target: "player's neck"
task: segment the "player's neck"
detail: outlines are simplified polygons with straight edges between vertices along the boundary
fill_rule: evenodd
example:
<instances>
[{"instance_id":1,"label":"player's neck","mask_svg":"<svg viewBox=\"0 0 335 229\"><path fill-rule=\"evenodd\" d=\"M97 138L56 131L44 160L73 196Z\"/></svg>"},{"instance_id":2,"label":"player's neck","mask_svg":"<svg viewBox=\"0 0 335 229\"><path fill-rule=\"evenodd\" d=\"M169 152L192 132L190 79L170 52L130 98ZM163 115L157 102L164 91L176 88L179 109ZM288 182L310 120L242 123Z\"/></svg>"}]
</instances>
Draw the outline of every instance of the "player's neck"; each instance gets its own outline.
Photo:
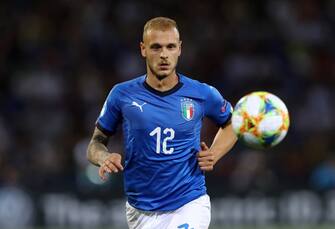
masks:
<instances>
[{"instance_id":1,"label":"player's neck","mask_svg":"<svg viewBox=\"0 0 335 229\"><path fill-rule=\"evenodd\" d=\"M171 89L177 85L179 81L179 79L176 73L177 72L174 72L170 75L161 80L159 80L156 76L151 73L148 72L146 80L146 83L150 86L156 90L161 91L167 91Z\"/></svg>"}]
</instances>

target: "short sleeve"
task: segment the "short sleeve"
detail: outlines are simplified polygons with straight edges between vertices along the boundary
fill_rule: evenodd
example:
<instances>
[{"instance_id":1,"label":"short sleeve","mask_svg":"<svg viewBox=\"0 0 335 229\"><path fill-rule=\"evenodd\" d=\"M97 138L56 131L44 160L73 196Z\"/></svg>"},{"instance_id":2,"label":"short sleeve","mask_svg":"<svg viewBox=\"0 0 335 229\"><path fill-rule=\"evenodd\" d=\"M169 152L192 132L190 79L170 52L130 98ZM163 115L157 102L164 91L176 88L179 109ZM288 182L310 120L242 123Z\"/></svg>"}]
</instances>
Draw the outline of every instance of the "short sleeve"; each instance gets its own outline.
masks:
<instances>
[{"instance_id":1,"label":"short sleeve","mask_svg":"<svg viewBox=\"0 0 335 229\"><path fill-rule=\"evenodd\" d=\"M96 122L96 124L97 128L107 135L111 135L115 133L118 125L121 119L121 109L119 105L119 98L120 98L118 89L116 84L110 92L105 101L99 116Z\"/></svg>"},{"instance_id":2,"label":"short sleeve","mask_svg":"<svg viewBox=\"0 0 335 229\"><path fill-rule=\"evenodd\" d=\"M228 101L223 98L219 91L215 88L206 84L206 89L207 95L205 103L205 116L209 117L212 120L218 125L222 127L226 125L230 122L232 114L232 110L233 110L231 105Z\"/></svg>"}]
</instances>

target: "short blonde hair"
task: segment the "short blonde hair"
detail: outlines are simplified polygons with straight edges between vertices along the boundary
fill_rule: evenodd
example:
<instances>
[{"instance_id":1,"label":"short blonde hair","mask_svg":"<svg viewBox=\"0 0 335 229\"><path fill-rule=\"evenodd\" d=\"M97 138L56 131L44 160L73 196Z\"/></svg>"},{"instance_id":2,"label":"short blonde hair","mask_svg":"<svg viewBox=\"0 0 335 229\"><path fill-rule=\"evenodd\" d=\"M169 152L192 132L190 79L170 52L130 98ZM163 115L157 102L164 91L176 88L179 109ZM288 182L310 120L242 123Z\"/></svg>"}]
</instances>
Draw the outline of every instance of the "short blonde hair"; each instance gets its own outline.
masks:
<instances>
[{"instance_id":1,"label":"short blonde hair","mask_svg":"<svg viewBox=\"0 0 335 229\"><path fill-rule=\"evenodd\" d=\"M175 28L178 32L179 34L178 27L176 21L170 18L164 17L155 17L146 22L145 26L144 24L143 35L143 41L144 39L145 33L149 30L159 30L164 31Z\"/></svg>"}]
</instances>

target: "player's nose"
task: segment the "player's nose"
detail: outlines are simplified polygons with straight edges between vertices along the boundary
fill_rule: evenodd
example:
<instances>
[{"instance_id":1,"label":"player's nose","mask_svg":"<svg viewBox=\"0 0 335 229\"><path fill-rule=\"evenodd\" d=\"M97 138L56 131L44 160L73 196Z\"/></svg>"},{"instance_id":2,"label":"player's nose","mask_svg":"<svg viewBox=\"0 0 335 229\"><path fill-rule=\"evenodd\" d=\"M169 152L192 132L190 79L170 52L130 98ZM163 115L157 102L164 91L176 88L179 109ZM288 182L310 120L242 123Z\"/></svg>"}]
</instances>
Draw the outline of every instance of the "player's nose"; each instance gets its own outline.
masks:
<instances>
[{"instance_id":1,"label":"player's nose","mask_svg":"<svg viewBox=\"0 0 335 229\"><path fill-rule=\"evenodd\" d=\"M163 48L160 54L160 56L162 59L166 59L168 57L166 48Z\"/></svg>"}]
</instances>

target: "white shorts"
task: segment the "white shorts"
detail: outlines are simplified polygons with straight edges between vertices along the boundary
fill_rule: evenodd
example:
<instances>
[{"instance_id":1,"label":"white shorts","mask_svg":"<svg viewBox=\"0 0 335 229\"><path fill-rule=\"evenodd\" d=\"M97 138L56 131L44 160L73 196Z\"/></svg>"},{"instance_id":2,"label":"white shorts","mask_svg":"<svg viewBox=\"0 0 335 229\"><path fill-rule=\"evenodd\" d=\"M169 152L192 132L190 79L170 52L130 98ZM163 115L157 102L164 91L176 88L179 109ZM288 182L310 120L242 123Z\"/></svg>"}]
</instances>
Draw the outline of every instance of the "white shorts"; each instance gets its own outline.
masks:
<instances>
[{"instance_id":1,"label":"white shorts","mask_svg":"<svg viewBox=\"0 0 335 229\"><path fill-rule=\"evenodd\" d=\"M211 214L210 197L206 194L188 203L176 210L160 212L142 211L132 207L127 201L126 206L126 212L127 222L130 229L208 229L210 222Z\"/></svg>"}]
</instances>

